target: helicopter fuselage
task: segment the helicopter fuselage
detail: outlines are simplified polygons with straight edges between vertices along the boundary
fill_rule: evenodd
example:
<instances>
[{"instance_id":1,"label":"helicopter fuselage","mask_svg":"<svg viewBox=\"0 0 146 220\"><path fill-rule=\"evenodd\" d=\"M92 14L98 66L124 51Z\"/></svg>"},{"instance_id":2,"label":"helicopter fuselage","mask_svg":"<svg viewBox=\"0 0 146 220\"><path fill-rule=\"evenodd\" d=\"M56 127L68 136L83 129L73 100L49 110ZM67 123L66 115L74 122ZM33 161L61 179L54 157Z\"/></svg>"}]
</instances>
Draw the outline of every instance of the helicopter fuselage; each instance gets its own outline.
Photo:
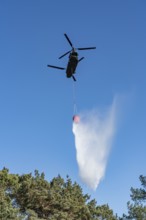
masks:
<instances>
[{"instance_id":1,"label":"helicopter fuselage","mask_svg":"<svg viewBox=\"0 0 146 220\"><path fill-rule=\"evenodd\" d=\"M78 53L76 52L72 52L71 54L70 52L69 59L66 70L66 74L67 78L73 77L71 76L74 74L75 74L76 69L78 62Z\"/></svg>"}]
</instances>

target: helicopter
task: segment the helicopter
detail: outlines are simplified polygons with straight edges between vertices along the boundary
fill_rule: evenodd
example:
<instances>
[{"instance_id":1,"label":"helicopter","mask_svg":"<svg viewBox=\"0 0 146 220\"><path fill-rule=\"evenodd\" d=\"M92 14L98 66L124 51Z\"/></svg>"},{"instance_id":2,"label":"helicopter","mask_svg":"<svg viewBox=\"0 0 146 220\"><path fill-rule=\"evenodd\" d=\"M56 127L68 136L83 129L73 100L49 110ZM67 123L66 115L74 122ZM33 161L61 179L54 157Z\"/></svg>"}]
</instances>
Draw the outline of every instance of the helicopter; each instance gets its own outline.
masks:
<instances>
[{"instance_id":1,"label":"helicopter","mask_svg":"<svg viewBox=\"0 0 146 220\"><path fill-rule=\"evenodd\" d=\"M84 57L81 57L79 60L78 56L78 52L77 54L76 50L85 50L96 49L96 47L92 47L80 48L74 48L73 44L72 43L66 33L64 35L70 45L72 49L67 52L58 58L60 59L67 55L68 54L69 54L69 58L67 66L67 68L60 67L51 65L46 65L49 67L58 69L63 70L67 69L66 70L66 77L68 78L72 77L75 82L76 80L76 78L74 76L77 66L80 61L84 59Z\"/></svg>"}]
</instances>

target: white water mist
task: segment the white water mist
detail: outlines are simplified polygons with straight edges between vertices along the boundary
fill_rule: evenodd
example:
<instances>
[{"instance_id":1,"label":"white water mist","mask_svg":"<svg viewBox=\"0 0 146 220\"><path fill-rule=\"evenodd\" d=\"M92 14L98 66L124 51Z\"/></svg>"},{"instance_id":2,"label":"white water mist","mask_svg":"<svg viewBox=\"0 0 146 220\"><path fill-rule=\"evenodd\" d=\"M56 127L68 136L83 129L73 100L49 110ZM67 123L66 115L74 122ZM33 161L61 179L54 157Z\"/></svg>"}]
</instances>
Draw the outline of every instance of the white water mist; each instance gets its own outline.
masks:
<instances>
[{"instance_id":1,"label":"white water mist","mask_svg":"<svg viewBox=\"0 0 146 220\"><path fill-rule=\"evenodd\" d=\"M114 100L113 104L103 112L99 112L98 110L93 110L80 114L81 121L77 124L73 122L73 132L75 137L76 155L78 165L79 169L79 173L82 180L86 185L95 190L102 179L104 177L108 158L110 151L113 138L115 133L116 117L116 101Z\"/></svg>"}]
</instances>

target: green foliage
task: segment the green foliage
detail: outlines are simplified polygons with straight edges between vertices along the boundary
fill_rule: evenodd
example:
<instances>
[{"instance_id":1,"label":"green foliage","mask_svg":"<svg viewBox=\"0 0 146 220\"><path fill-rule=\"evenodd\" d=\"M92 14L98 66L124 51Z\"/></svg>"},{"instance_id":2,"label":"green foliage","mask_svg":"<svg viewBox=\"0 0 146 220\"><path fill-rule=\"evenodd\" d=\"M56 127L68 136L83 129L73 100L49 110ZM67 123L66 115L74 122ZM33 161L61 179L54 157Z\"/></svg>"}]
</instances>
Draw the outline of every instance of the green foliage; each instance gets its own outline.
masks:
<instances>
[{"instance_id":1,"label":"green foliage","mask_svg":"<svg viewBox=\"0 0 146 220\"><path fill-rule=\"evenodd\" d=\"M128 218L131 219L142 220L146 220L146 203L145 205L146 199L146 176L142 176L141 174L140 179L139 177L142 187L142 188L137 189L131 188L131 198L133 201L133 203L129 202L127 203L128 209L128 214L129 214Z\"/></svg>"},{"instance_id":2,"label":"green foliage","mask_svg":"<svg viewBox=\"0 0 146 220\"><path fill-rule=\"evenodd\" d=\"M33 176L30 172L30 174L18 175L14 174L10 174L8 169L4 168L0 173L1 204L1 211L0 215L3 220L8 219L14 219L16 220L21 219L34 220L42 220L46 219L51 220L76 220L74 219L83 220L115 220L117 219L114 215L112 210L107 205L99 206L98 207L95 200L90 200L90 196L87 194L84 195L80 186L76 182L72 183L72 180L67 176L66 181L59 175L51 180L50 182L46 181L44 173L39 174L39 173L36 169Z\"/></svg>"},{"instance_id":3,"label":"green foliage","mask_svg":"<svg viewBox=\"0 0 146 220\"><path fill-rule=\"evenodd\" d=\"M19 215L19 210L18 208L14 208L12 204L11 195L13 191L14 187L16 187L17 183L17 176L12 175L8 174L9 170L5 168L1 171L0 172L0 219L6 220L9 219L19 220L21 219L21 215Z\"/></svg>"},{"instance_id":4,"label":"green foliage","mask_svg":"<svg viewBox=\"0 0 146 220\"><path fill-rule=\"evenodd\" d=\"M91 217L91 219L95 220L93 219L108 220L116 220L117 218L118 217L114 216L113 212L109 207L108 205L97 206L97 204L95 200L90 200L92 201L88 202L88 206L90 211Z\"/></svg>"},{"instance_id":5,"label":"green foliage","mask_svg":"<svg viewBox=\"0 0 146 220\"><path fill-rule=\"evenodd\" d=\"M116 220L117 218L117 217L113 215L113 211L110 209L108 205L103 205L101 206L96 208L97 210L97 214L98 212L97 216L99 216L101 220L107 220L105 219L110 220Z\"/></svg>"}]
</instances>

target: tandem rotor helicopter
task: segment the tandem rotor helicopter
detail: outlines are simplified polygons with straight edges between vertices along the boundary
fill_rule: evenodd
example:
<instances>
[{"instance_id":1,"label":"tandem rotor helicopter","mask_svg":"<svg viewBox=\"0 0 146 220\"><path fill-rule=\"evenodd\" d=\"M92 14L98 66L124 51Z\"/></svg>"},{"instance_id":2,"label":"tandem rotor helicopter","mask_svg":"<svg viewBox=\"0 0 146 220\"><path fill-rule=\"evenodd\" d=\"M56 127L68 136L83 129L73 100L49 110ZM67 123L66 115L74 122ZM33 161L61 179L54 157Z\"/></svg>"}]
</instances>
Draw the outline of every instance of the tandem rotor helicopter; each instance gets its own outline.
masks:
<instances>
[{"instance_id":1,"label":"tandem rotor helicopter","mask_svg":"<svg viewBox=\"0 0 146 220\"><path fill-rule=\"evenodd\" d=\"M67 68L64 68L56 66L50 65L46 65L49 67L58 69L63 70L67 69L66 70L66 77L68 78L72 77L75 82L76 80L76 78L74 76L77 66L80 61L84 59L84 57L80 57L82 58L78 59L78 54L76 51L77 50L85 50L96 49L96 47L92 47L80 48L74 48L73 44L72 43L66 33L64 35L66 38L68 42L72 48L72 49L61 56L58 58L60 59L67 55L68 54L69 54L69 58L67 66Z\"/></svg>"}]
</instances>

